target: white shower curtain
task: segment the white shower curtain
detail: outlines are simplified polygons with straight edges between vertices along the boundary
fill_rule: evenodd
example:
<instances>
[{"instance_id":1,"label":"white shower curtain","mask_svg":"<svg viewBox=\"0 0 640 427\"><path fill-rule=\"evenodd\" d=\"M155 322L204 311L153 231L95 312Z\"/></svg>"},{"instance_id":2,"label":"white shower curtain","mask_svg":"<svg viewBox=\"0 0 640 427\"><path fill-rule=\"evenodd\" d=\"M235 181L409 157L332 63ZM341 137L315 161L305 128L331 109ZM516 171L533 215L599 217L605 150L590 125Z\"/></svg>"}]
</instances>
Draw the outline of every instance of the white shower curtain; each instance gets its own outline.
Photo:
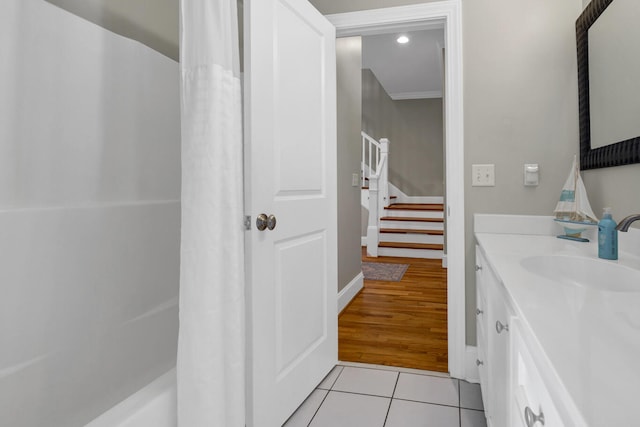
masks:
<instances>
[{"instance_id":1,"label":"white shower curtain","mask_svg":"<svg viewBox=\"0 0 640 427\"><path fill-rule=\"evenodd\" d=\"M245 361L244 344L244 294L243 201L241 92L236 0L180 0L181 22L180 56L181 74L182 162L182 215L180 293L180 322L177 369L178 397L178 424L182 427L240 427L245 425L244 376Z\"/></svg>"}]
</instances>

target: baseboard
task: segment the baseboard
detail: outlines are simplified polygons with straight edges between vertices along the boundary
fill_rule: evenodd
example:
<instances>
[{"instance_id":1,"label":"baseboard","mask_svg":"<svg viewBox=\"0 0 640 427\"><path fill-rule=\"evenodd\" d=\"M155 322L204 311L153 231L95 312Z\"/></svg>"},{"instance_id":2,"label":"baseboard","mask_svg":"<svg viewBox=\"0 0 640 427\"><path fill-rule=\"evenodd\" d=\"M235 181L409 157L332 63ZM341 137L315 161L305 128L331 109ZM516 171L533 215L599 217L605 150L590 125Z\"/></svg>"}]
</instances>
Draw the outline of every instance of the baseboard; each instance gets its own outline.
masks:
<instances>
[{"instance_id":1,"label":"baseboard","mask_svg":"<svg viewBox=\"0 0 640 427\"><path fill-rule=\"evenodd\" d=\"M346 285L338 294L338 313L340 313L351 301L363 287L364 281L364 276L362 272L361 272L353 278L349 284Z\"/></svg>"},{"instance_id":2,"label":"baseboard","mask_svg":"<svg viewBox=\"0 0 640 427\"><path fill-rule=\"evenodd\" d=\"M361 236L361 245L362 247L366 247L367 245L367 237L365 236Z\"/></svg>"},{"instance_id":3,"label":"baseboard","mask_svg":"<svg viewBox=\"0 0 640 427\"><path fill-rule=\"evenodd\" d=\"M467 382L474 383L480 383L478 367L476 363L477 359L477 346L466 346L465 353L465 378Z\"/></svg>"},{"instance_id":4,"label":"baseboard","mask_svg":"<svg viewBox=\"0 0 640 427\"><path fill-rule=\"evenodd\" d=\"M447 254L443 254L442 257L442 266L443 268L447 268Z\"/></svg>"}]
</instances>

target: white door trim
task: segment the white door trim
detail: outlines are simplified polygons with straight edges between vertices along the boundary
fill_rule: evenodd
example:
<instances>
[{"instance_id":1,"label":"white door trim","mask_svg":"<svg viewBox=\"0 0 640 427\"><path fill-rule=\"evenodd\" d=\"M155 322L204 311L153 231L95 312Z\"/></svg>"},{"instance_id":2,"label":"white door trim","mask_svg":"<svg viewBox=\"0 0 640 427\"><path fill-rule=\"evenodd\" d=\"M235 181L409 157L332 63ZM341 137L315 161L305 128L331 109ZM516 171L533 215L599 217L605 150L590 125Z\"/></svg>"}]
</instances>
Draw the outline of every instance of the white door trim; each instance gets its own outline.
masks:
<instances>
[{"instance_id":1,"label":"white door trim","mask_svg":"<svg viewBox=\"0 0 640 427\"><path fill-rule=\"evenodd\" d=\"M448 212L447 219L448 307L448 363L451 376L458 378L467 378L465 366L466 352L465 319L465 244L464 221L464 163L463 112L462 15L461 0L446 0L414 5L328 15L327 19L336 26L337 37L377 34L392 31L396 29L409 29L445 28L446 72L445 133L447 137L446 144L446 196Z\"/></svg>"}]
</instances>

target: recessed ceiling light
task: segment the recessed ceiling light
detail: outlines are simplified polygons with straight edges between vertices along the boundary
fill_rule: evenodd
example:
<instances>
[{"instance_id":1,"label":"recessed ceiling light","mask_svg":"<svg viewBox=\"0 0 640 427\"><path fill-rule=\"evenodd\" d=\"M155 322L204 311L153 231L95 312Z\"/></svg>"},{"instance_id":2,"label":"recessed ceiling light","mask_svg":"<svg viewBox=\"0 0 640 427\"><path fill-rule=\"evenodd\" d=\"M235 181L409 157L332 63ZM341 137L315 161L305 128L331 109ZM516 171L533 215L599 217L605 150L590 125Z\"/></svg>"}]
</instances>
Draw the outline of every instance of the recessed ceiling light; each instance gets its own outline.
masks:
<instances>
[{"instance_id":1,"label":"recessed ceiling light","mask_svg":"<svg viewBox=\"0 0 640 427\"><path fill-rule=\"evenodd\" d=\"M405 44L409 42L409 38L405 35L402 35L397 38L397 43L401 44Z\"/></svg>"}]
</instances>

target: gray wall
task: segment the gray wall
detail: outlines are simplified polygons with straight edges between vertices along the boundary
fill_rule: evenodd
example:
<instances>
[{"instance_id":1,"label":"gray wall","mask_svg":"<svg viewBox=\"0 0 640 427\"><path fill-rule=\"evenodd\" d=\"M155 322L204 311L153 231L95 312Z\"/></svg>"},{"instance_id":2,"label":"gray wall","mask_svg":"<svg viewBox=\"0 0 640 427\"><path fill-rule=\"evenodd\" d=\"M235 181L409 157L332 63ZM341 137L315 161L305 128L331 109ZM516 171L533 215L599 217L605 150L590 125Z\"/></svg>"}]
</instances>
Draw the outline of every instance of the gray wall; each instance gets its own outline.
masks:
<instances>
[{"instance_id":1,"label":"gray wall","mask_svg":"<svg viewBox=\"0 0 640 427\"><path fill-rule=\"evenodd\" d=\"M173 59L178 61L179 29L179 0L45 0L72 13L111 31L142 43Z\"/></svg>"},{"instance_id":2,"label":"gray wall","mask_svg":"<svg viewBox=\"0 0 640 427\"><path fill-rule=\"evenodd\" d=\"M575 20L580 12L580 0L568 1L545 0L530 2L477 0L463 2L464 44L465 180L468 184L465 189L467 257L466 286L467 304L467 343L475 343L475 320L472 314L475 302L474 244L472 218L473 213L494 213L548 215L552 213L578 145L577 66L575 48ZM496 187L470 187L470 170L473 163L494 163L496 167ZM539 163L541 172L540 185L536 187L523 187L523 163Z\"/></svg>"},{"instance_id":3,"label":"gray wall","mask_svg":"<svg viewBox=\"0 0 640 427\"><path fill-rule=\"evenodd\" d=\"M0 191L0 418L0 425L16 427L81 426L175 365L177 343L180 222L180 124L178 63L146 47L113 34L41 0L7 0L2 3L0 50L12 59L0 62Z\"/></svg>"},{"instance_id":4,"label":"gray wall","mask_svg":"<svg viewBox=\"0 0 640 427\"><path fill-rule=\"evenodd\" d=\"M355 37L336 39L337 65L337 108L338 154L337 175L338 190L338 291L342 290L353 278L361 272L360 201L360 185L352 186L352 174L359 174L360 168L361 90L361 37Z\"/></svg>"},{"instance_id":5,"label":"gray wall","mask_svg":"<svg viewBox=\"0 0 640 427\"><path fill-rule=\"evenodd\" d=\"M385 138L390 139L389 170L389 181L409 196L444 196L443 167L443 121L442 98L394 101L390 98L371 70L365 68L362 72L362 127L365 132L376 139Z\"/></svg>"}]
</instances>

